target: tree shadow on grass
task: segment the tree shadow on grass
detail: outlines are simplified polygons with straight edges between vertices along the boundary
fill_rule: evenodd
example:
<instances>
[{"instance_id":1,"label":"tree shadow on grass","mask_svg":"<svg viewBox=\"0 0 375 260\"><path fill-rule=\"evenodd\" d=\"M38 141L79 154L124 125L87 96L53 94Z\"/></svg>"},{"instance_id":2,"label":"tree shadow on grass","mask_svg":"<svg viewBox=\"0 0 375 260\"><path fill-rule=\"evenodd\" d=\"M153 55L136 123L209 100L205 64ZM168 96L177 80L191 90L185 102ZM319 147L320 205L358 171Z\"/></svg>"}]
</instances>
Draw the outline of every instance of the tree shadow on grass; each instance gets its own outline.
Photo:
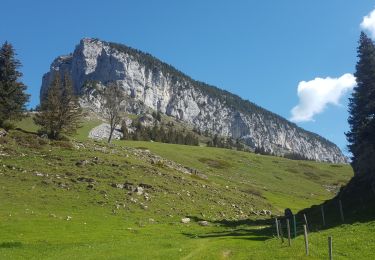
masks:
<instances>
[{"instance_id":1,"label":"tree shadow on grass","mask_svg":"<svg viewBox=\"0 0 375 260\"><path fill-rule=\"evenodd\" d=\"M306 215L310 231L318 231L328 229L345 224L366 223L375 220L375 183L367 182L363 180L357 180L353 178L347 186L341 189L340 193L335 197L319 205L314 205L308 208L302 210L296 214L297 223L303 223L304 214ZM323 225L323 210L324 214L325 225ZM342 215L341 216L340 204L341 200Z\"/></svg>"},{"instance_id":2,"label":"tree shadow on grass","mask_svg":"<svg viewBox=\"0 0 375 260\"><path fill-rule=\"evenodd\" d=\"M272 220L263 219L253 220L249 219L237 220L228 220L224 219L211 222L213 224L228 229L224 231L212 232L200 234L182 233L186 236L190 238L221 238L230 237L234 239L239 239L257 241L264 241L272 238L273 234L270 225ZM196 222L204 220L200 218L195 216L187 216L191 219Z\"/></svg>"},{"instance_id":3,"label":"tree shadow on grass","mask_svg":"<svg viewBox=\"0 0 375 260\"><path fill-rule=\"evenodd\" d=\"M4 242L0 243L0 249L3 248L17 248L22 247L22 243L20 242Z\"/></svg>"}]
</instances>

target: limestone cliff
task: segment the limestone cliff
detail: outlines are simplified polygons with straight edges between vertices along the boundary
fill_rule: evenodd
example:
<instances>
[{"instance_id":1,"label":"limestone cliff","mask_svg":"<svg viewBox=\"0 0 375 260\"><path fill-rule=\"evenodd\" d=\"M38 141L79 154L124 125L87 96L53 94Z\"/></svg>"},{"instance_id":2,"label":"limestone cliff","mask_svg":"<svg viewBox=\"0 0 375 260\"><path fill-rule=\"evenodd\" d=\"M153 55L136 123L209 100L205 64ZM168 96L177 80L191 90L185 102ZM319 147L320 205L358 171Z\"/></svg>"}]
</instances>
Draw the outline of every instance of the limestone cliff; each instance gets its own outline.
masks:
<instances>
[{"instance_id":1,"label":"limestone cliff","mask_svg":"<svg viewBox=\"0 0 375 260\"><path fill-rule=\"evenodd\" d=\"M41 98L45 94L54 73L58 71L62 73L67 72L71 74L75 90L80 93L84 83L88 81L95 81L104 85L114 82L122 87L134 103L138 102L145 106L186 122L203 131L207 130L220 135L243 139L250 147L259 148L271 153L281 155L288 153L295 153L314 160L342 163L347 161L337 146L320 136L302 129L283 118L252 103L228 92L192 79L169 65L164 63L148 54L120 44L106 42L96 39L82 39L75 49L73 54L61 56L54 60L48 73L44 74L41 90Z\"/></svg>"}]
</instances>

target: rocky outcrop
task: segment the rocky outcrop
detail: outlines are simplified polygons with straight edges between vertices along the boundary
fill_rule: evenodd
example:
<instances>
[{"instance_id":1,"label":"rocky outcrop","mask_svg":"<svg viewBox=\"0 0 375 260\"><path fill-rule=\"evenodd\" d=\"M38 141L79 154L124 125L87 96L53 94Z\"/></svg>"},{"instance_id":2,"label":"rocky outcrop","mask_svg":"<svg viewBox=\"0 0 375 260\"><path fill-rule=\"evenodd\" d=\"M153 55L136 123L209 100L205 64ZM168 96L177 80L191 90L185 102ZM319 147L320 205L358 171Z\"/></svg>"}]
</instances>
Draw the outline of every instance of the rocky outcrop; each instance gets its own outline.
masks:
<instances>
[{"instance_id":1,"label":"rocky outcrop","mask_svg":"<svg viewBox=\"0 0 375 260\"><path fill-rule=\"evenodd\" d=\"M193 125L202 131L207 131L234 138L240 138L253 148L260 148L264 151L279 155L294 153L313 160L340 163L347 162L345 158L338 147L320 136L302 129L283 118L235 95L204 83L196 81L150 55L120 44L106 42L96 39L83 39L71 55L57 57L52 64L49 72L44 75L41 91L41 97L44 96L54 73L68 72L72 77L76 92L80 93L85 82L96 82L105 85L114 82L122 87L132 101Z\"/></svg>"},{"instance_id":2,"label":"rocky outcrop","mask_svg":"<svg viewBox=\"0 0 375 260\"><path fill-rule=\"evenodd\" d=\"M110 134L110 125L106 123L102 123L102 124L93 128L89 133L88 137L92 139L97 139L99 140L104 139L108 139ZM121 133L121 128L120 126L116 126L115 130L113 132L112 139L118 140L122 138L123 136L122 131Z\"/></svg>"}]
</instances>

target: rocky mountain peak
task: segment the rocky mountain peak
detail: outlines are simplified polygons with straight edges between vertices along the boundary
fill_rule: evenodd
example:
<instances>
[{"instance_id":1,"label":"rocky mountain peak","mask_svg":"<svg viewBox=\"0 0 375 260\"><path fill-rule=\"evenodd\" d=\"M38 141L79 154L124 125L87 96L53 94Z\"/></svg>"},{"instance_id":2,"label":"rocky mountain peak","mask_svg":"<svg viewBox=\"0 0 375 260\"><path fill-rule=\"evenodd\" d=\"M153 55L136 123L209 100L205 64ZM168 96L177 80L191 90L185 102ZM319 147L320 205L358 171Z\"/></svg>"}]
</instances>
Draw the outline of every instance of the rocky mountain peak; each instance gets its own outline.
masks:
<instances>
[{"instance_id":1,"label":"rocky mountain peak","mask_svg":"<svg viewBox=\"0 0 375 260\"><path fill-rule=\"evenodd\" d=\"M304 130L283 118L235 95L210 85L194 80L171 66L155 58L151 55L121 44L107 42L90 38L85 38L80 41L71 55L60 56L53 61L49 71L44 75L41 90L41 99L44 95L52 79L53 73L62 73L66 72L71 75L76 92L81 93L82 87L86 81L96 81L104 86L110 83L115 83L123 88L127 95L132 99L132 103L138 103L192 125L202 131L207 131L236 139L241 139L254 149L260 149L277 155L296 154L313 160L340 163L346 162L346 158L337 146L319 135Z\"/></svg>"}]
</instances>

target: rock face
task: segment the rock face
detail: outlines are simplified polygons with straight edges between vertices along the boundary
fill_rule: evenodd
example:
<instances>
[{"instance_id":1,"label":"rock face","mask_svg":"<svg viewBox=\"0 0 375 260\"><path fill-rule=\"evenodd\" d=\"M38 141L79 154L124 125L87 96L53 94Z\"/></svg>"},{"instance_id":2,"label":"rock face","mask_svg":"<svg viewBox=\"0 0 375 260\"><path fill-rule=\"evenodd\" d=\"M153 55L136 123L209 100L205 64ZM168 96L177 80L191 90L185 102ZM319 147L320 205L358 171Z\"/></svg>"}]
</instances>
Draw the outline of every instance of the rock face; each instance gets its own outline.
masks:
<instances>
[{"instance_id":1,"label":"rock face","mask_svg":"<svg viewBox=\"0 0 375 260\"><path fill-rule=\"evenodd\" d=\"M96 139L108 139L110 134L110 125L106 123L104 123L92 129L89 133L89 138ZM113 134L112 138L115 140L121 139L123 135L120 130L120 126L117 126L113 133Z\"/></svg>"},{"instance_id":2,"label":"rock face","mask_svg":"<svg viewBox=\"0 0 375 260\"><path fill-rule=\"evenodd\" d=\"M115 83L122 87L133 103L137 102L147 107L191 124L201 131L207 131L236 139L239 138L246 142L250 147L278 155L291 154L299 155L313 160L340 163L346 162L346 158L337 146L320 136L302 129L283 118L252 103L221 89L194 80L150 55L123 45L85 38L81 40L75 49L73 54L59 57L53 61L49 72L44 75L40 94L42 99L45 94L54 73L60 73L69 72L72 78L75 90L81 94L84 82L96 82L105 86L109 83Z\"/></svg>"}]
</instances>

